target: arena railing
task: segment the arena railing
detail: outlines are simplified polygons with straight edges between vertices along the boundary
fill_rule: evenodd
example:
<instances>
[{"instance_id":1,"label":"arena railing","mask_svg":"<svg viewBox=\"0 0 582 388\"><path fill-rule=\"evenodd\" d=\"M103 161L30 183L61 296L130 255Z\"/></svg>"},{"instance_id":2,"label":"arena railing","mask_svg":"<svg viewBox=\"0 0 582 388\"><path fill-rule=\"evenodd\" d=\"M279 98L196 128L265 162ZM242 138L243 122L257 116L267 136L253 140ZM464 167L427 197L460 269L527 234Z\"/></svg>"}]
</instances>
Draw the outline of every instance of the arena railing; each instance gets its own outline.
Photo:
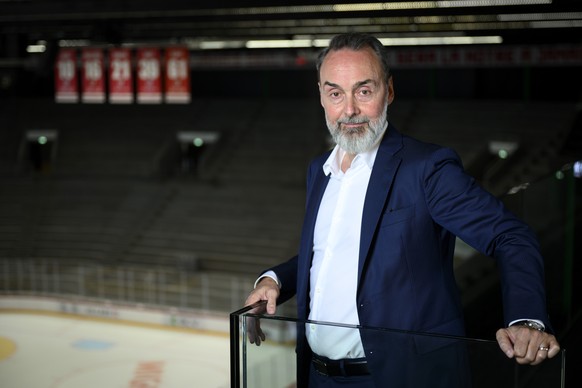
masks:
<instances>
[{"instance_id":1,"label":"arena railing","mask_svg":"<svg viewBox=\"0 0 582 388\"><path fill-rule=\"evenodd\" d=\"M296 330L315 329L321 331L357 331L361 337L373 342L379 352L385 351L381 367L386 368L392 379L390 386L406 387L489 388L518 388L565 387L565 350L536 366L520 365L513 359L509 359L500 349L495 341L389 329L294 319L289 317L264 315L264 301L232 313L230 317L231 363L231 388L288 388L296 386L296 363L295 346ZM267 340L261 342L260 347L250 343L249 339L258 320Z\"/></svg>"},{"instance_id":2,"label":"arena railing","mask_svg":"<svg viewBox=\"0 0 582 388\"><path fill-rule=\"evenodd\" d=\"M242 296L252 289L253 280L230 274L210 273L176 267L172 267L119 264L107 264L94 261L77 261L57 259L23 258L0 258L0 294L41 296L73 299L91 299L107 303L111 302L156 307L170 307L227 313L240 306Z\"/></svg>"}]
</instances>

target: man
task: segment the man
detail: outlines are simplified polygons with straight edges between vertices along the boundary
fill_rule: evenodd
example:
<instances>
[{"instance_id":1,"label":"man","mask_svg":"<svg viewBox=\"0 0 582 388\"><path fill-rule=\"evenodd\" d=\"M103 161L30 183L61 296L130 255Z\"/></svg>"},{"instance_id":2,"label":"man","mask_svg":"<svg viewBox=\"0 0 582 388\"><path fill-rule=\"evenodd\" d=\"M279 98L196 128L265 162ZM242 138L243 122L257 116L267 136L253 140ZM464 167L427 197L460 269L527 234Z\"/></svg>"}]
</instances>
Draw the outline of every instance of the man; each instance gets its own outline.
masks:
<instances>
[{"instance_id":1,"label":"man","mask_svg":"<svg viewBox=\"0 0 582 388\"><path fill-rule=\"evenodd\" d=\"M452 335L464 335L462 309L453 273L453 256L455 236L497 260L501 273L506 327L497 332L497 342L506 355L521 364L537 364L560 351L556 337L543 330L549 326L545 304L543 264L536 239L528 227L505 209L501 202L481 188L463 169L457 155L449 149L421 142L399 133L387 120L388 107L394 99L394 90L384 48L378 40L368 35L347 34L335 37L321 54L317 63L320 96L328 128L337 145L332 151L314 160L308 169L306 213L298 256L264 273L247 299L246 306L265 299L267 314L275 314L276 304L297 296L298 318L356 325ZM462 350L447 346L447 353L439 353L398 381L409 356L398 357L404 342L384 342L364 332L328 330L308 325L308 329L297 331L298 387L341 386L368 387L434 385L435 373L424 380L408 380L426 374L432 362L446 358L462 358ZM432 353L432 346L416 343L415 353ZM442 386L463 386L463 381L447 381ZM258 335L251 339L259 345L264 336L258 327Z\"/></svg>"}]
</instances>

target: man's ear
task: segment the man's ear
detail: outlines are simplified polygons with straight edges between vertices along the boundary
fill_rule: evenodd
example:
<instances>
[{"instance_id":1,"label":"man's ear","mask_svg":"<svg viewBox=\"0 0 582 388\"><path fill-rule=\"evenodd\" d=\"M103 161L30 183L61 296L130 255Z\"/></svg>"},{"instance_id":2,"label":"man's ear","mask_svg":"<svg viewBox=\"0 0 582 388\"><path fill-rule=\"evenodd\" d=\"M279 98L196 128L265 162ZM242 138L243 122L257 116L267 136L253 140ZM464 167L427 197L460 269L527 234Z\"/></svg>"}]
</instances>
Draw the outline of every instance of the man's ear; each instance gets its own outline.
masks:
<instances>
[{"instance_id":1,"label":"man's ear","mask_svg":"<svg viewBox=\"0 0 582 388\"><path fill-rule=\"evenodd\" d=\"M391 75L390 77L387 84L388 91L387 96L387 105L390 105L393 101L395 97L395 94L393 84L393 78Z\"/></svg>"}]
</instances>

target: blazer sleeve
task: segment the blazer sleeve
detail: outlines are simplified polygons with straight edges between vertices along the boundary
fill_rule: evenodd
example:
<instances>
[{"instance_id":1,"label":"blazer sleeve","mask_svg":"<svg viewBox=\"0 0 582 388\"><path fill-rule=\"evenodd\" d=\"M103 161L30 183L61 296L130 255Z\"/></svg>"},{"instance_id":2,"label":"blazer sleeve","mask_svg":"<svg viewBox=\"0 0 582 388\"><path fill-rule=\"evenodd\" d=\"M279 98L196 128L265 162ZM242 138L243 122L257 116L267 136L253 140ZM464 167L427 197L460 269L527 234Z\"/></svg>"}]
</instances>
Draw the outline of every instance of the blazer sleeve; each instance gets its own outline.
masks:
<instances>
[{"instance_id":1,"label":"blazer sleeve","mask_svg":"<svg viewBox=\"0 0 582 388\"><path fill-rule=\"evenodd\" d=\"M505 324L517 319L539 319L550 327L547 315L544 280L544 266L537 239L533 231L527 225L508 210L500 200L482 188L473 178L466 174L456 153L448 148L441 148L432 153L425 166L424 179L425 197L429 211L436 222L482 253L492 257L497 261L501 277Z\"/></svg>"},{"instance_id":2,"label":"blazer sleeve","mask_svg":"<svg viewBox=\"0 0 582 388\"><path fill-rule=\"evenodd\" d=\"M281 293L277 302L278 304L283 303L292 298L297 292L297 275L298 271L299 255L296 255L285 262L268 269L268 270L275 272L281 284ZM315 159L311 162L307 171L307 203L312 196L311 191L314 185L314 180L318 172L321 172L321 167L329 155L329 152ZM303 238L302 239L302 244L306 244ZM306 233L304 229L302 233Z\"/></svg>"},{"instance_id":3,"label":"blazer sleeve","mask_svg":"<svg viewBox=\"0 0 582 388\"><path fill-rule=\"evenodd\" d=\"M276 274L281 286L280 294L276 304L281 304L292 298L296 294L297 272L297 264L298 256L295 256L287 261L277 265L265 271L272 271Z\"/></svg>"}]
</instances>

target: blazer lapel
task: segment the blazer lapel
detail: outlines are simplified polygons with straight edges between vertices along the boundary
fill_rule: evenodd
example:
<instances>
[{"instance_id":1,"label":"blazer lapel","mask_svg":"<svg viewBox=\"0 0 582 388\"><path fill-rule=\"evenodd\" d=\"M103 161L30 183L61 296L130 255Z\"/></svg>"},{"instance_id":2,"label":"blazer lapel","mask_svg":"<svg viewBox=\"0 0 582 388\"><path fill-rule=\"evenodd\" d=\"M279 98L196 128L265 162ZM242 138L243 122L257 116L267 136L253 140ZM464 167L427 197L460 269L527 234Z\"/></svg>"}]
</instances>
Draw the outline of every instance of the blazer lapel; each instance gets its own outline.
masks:
<instances>
[{"instance_id":1,"label":"blazer lapel","mask_svg":"<svg viewBox=\"0 0 582 388\"><path fill-rule=\"evenodd\" d=\"M395 155L402 147L402 136L395 128L390 125L381 143L375 160L366 194L363 212L361 229L358 274L358 285L361 277L371 244L379 221L392 186L394 177L401 162L401 158Z\"/></svg>"},{"instance_id":2,"label":"blazer lapel","mask_svg":"<svg viewBox=\"0 0 582 388\"><path fill-rule=\"evenodd\" d=\"M318 165L313 181L312 186L308 188L308 193L305 217L303 225L299 256L298 271L298 279L297 298L307 298L309 286L310 271L313 248L314 230L318 212L325 189L329 181L329 177L325 175L321 166L323 165ZM323 158L324 162L327 157Z\"/></svg>"},{"instance_id":3,"label":"blazer lapel","mask_svg":"<svg viewBox=\"0 0 582 388\"><path fill-rule=\"evenodd\" d=\"M304 239L309 239L309 241L304 241L303 247L311 251L313 247L313 241L314 231L317 215L324 192L329 180L329 179L324 173L322 168L319 168L316 172L313 182L313 186L310 191L307 201L306 215L303 227Z\"/></svg>"}]
</instances>

